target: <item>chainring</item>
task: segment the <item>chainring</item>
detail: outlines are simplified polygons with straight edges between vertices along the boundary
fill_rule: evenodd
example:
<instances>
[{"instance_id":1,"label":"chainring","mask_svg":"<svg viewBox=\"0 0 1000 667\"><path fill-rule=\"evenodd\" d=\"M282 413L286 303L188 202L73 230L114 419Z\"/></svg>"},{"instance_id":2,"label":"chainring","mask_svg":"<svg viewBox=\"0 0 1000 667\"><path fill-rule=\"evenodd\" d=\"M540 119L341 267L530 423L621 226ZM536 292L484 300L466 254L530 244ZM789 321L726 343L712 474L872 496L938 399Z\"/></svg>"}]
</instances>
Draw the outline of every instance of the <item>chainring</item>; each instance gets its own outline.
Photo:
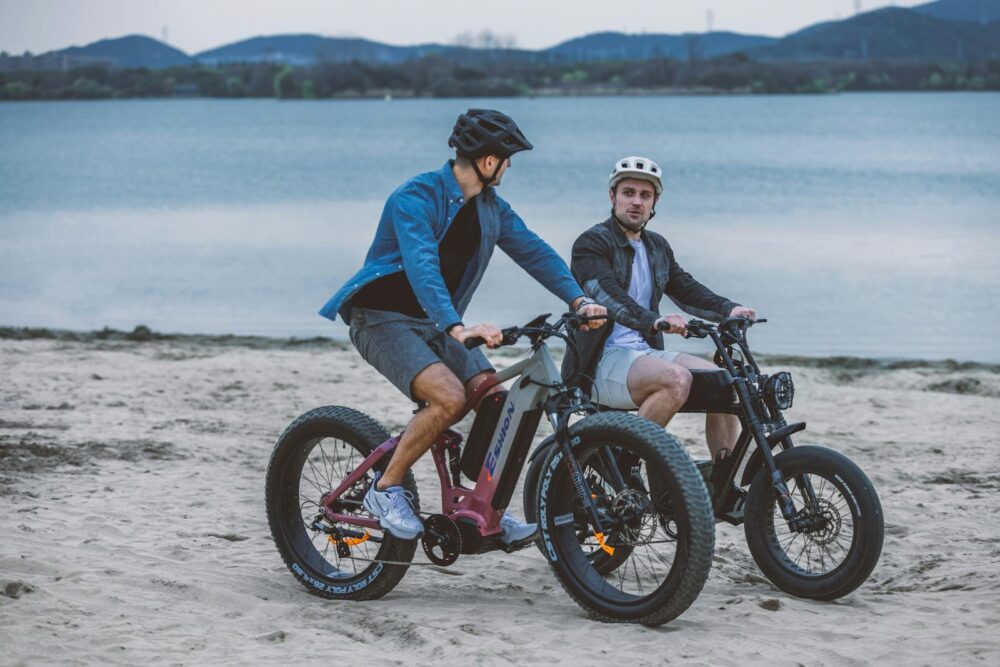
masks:
<instances>
[{"instance_id":1,"label":"chainring","mask_svg":"<svg viewBox=\"0 0 1000 667\"><path fill-rule=\"evenodd\" d=\"M448 566L456 561L461 552L462 546L461 534L458 526L452 519L440 514L433 514L423 519L424 531L421 543L424 551L430 561L441 566Z\"/></svg>"}]
</instances>

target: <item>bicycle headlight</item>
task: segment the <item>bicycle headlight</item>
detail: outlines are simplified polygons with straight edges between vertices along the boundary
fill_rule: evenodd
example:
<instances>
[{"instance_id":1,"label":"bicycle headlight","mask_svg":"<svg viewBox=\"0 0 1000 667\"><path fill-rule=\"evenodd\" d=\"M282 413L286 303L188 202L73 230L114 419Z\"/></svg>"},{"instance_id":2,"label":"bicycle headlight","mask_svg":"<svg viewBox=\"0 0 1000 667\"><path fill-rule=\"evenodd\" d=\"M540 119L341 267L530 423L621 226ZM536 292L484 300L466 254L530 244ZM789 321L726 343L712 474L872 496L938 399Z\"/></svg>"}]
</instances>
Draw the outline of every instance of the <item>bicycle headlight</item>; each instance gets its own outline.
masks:
<instances>
[{"instance_id":1,"label":"bicycle headlight","mask_svg":"<svg viewBox=\"0 0 1000 667\"><path fill-rule=\"evenodd\" d=\"M768 378L764 386L764 396L767 403L773 408L781 410L786 410L792 407L794 394L794 387L790 372L779 372Z\"/></svg>"}]
</instances>

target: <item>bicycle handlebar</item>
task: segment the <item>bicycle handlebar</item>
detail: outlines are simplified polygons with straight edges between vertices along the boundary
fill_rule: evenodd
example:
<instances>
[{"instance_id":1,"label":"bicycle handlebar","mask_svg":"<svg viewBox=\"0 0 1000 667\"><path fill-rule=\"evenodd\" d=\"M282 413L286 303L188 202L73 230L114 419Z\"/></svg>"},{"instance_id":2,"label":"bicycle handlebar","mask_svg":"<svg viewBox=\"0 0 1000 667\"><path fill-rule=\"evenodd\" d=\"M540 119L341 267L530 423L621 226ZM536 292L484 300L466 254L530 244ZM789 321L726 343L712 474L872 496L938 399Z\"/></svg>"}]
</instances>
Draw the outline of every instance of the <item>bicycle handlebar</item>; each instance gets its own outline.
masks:
<instances>
[{"instance_id":1,"label":"bicycle handlebar","mask_svg":"<svg viewBox=\"0 0 1000 667\"><path fill-rule=\"evenodd\" d=\"M565 313L553 326L543 322L541 326L511 327L502 330L503 338L499 347L515 344L521 336L531 334L544 334L553 335L563 327L578 327L587 322L610 319L607 315L591 316L579 315L575 313ZM471 350L485 344L486 340L479 336L465 339L463 343L466 348Z\"/></svg>"},{"instance_id":2,"label":"bicycle handlebar","mask_svg":"<svg viewBox=\"0 0 1000 667\"><path fill-rule=\"evenodd\" d=\"M752 320L748 318L738 317L728 317L715 324L696 319L693 319L686 323L687 331L687 336L691 337L704 338L708 336L710 331L716 330L717 331L726 329L733 326L748 328L756 324L768 322L766 318L760 318Z\"/></svg>"},{"instance_id":3,"label":"bicycle handlebar","mask_svg":"<svg viewBox=\"0 0 1000 667\"><path fill-rule=\"evenodd\" d=\"M539 326L509 327L502 330L503 337L499 347L515 344L521 336L534 334L543 337L558 335L558 331L564 327L578 327L587 322L592 321L613 319L606 315L594 316L586 316L573 313L565 313L553 326L543 322ZM688 336L701 338L706 337L711 330L735 325L748 327L755 324L768 322L763 318L752 320L740 317L724 318L718 325L695 319L690 320L686 324ZM474 349L486 343L483 337L478 336L465 339L463 343L466 349ZM661 323L656 330L666 331Z\"/></svg>"},{"instance_id":4,"label":"bicycle handlebar","mask_svg":"<svg viewBox=\"0 0 1000 667\"><path fill-rule=\"evenodd\" d=\"M512 344L516 342L519 337L519 327L509 327L501 331L503 337L501 342L498 347ZM486 343L486 340L480 336L464 339L463 343L466 349L473 349Z\"/></svg>"}]
</instances>

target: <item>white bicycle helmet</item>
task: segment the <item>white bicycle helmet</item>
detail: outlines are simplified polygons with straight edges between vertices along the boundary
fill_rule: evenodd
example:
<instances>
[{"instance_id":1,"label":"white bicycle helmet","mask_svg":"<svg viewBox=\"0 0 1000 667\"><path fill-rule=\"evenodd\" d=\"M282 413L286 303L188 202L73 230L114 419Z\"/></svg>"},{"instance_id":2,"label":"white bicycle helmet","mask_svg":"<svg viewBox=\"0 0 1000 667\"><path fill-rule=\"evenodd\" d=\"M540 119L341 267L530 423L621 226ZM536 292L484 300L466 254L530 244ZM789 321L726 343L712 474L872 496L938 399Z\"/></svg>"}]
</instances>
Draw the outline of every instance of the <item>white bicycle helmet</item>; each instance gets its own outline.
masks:
<instances>
[{"instance_id":1,"label":"white bicycle helmet","mask_svg":"<svg viewBox=\"0 0 1000 667\"><path fill-rule=\"evenodd\" d=\"M614 189L618 182L627 178L635 178L649 181L653 184L657 195L662 194L663 190L661 177L662 171L656 163L648 158L637 156L631 156L620 159L616 162L609 178L609 189Z\"/></svg>"}]
</instances>

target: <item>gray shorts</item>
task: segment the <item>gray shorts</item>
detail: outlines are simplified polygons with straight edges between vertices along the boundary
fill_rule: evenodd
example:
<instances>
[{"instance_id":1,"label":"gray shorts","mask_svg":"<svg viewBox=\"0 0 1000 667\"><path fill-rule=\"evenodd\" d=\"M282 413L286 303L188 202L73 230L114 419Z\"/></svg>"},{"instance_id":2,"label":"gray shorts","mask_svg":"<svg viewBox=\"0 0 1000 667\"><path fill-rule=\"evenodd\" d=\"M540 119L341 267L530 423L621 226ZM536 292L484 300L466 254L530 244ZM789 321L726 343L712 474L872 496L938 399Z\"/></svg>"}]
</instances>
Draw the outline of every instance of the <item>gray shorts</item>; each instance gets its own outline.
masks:
<instances>
[{"instance_id":1,"label":"gray shorts","mask_svg":"<svg viewBox=\"0 0 1000 667\"><path fill-rule=\"evenodd\" d=\"M592 396L593 400L603 406L617 409L630 410L638 408L631 396L627 382L629 370L636 359L646 355L655 356L669 362L674 362L679 352L652 349L638 350L623 348L606 348L596 369Z\"/></svg>"},{"instance_id":2,"label":"gray shorts","mask_svg":"<svg viewBox=\"0 0 1000 667\"><path fill-rule=\"evenodd\" d=\"M480 349L469 350L449 335L437 329L430 320L413 318L399 313L354 307L352 311L349 332L350 339L365 360L374 367L396 387L412 400L417 400L412 394L412 382L419 373L432 364L442 362L463 384L479 373L494 370Z\"/></svg>"}]
</instances>

